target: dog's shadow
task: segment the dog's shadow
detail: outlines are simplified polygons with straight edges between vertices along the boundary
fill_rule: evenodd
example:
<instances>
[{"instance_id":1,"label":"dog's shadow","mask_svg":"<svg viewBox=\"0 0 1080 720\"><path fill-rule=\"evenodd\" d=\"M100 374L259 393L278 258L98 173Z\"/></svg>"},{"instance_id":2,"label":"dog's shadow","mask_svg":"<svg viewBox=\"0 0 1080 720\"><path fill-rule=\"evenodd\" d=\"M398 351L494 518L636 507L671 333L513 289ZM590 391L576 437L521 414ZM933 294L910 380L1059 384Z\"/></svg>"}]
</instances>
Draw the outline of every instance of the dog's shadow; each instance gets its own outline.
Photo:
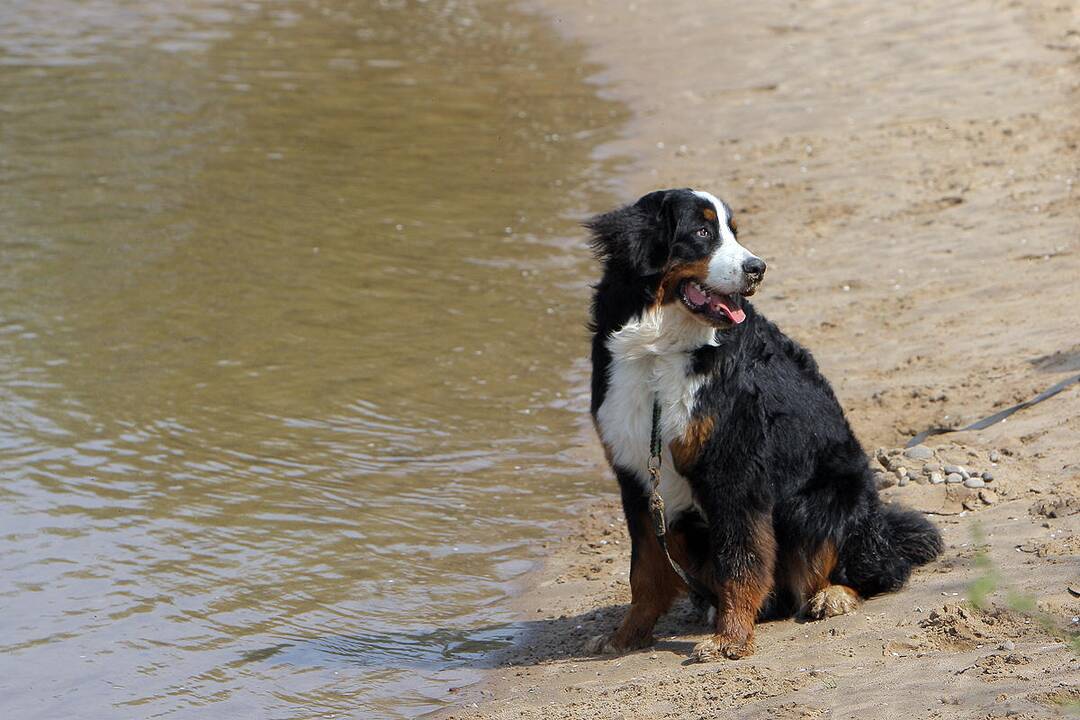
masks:
<instances>
[{"instance_id":1,"label":"dog's shadow","mask_svg":"<svg viewBox=\"0 0 1080 720\"><path fill-rule=\"evenodd\" d=\"M480 665L487 667L501 667L531 665L570 660L599 661L613 657L586 653L586 645L592 637L613 633L629 608L625 603L596 608L584 613L514 623L518 630L518 638L512 645L489 655ZM681 600L658 622L654 632L658 643L644 650L671 652L688 658L696 642L694 638L709 631L705 613L687 600Z\"/></svg>"},{"instance_id":2,"label":"dog's shadow","mask_svg":"<svg viewBox=\"0 0 1080 720\"><path fill-rule=\"evenodd\" d=\"M556 661L602 661L614 657L586 652L586 645L593 637L610 634L616 629L629 608L627 603L596 608L585 613L513 623L518 632L514 643L486 656L479 666L486 667L500 667L541 664ZM708 608L696 605L687 598L679 599L671 610L658 621L653 634L658 642L637 652L667 651L684 657L684 665L695 662L691 657L694 646L712 629L707 617ZM788 622L802 625L814 621L799 613L790 614L780 611L757 619L757 626Z\"/></svg>"}]
</instances>

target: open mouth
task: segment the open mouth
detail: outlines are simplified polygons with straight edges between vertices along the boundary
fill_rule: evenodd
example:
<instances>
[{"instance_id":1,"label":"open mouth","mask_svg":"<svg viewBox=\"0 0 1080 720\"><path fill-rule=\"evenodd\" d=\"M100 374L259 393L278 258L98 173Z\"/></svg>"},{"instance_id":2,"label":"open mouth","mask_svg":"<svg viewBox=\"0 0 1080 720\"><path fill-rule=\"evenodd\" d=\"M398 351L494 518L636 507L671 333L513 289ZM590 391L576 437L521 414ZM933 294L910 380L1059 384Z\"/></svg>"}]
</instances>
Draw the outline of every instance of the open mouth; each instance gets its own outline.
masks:
<instances>
[{"instance_id":1,"label":"open mouth","mask_svg":"<svg viewBox=\"0 0 1080 720\"><path fill-rule=\"evenodd\" d=\"M745 313L741 307L741 298L737 295L724 295L707 289L696 281L688 279L679 284L679 294L684 304L691 312L703 316L714 324L735 325L742 323L746 318Z\"/></svg>"}]
</instances>

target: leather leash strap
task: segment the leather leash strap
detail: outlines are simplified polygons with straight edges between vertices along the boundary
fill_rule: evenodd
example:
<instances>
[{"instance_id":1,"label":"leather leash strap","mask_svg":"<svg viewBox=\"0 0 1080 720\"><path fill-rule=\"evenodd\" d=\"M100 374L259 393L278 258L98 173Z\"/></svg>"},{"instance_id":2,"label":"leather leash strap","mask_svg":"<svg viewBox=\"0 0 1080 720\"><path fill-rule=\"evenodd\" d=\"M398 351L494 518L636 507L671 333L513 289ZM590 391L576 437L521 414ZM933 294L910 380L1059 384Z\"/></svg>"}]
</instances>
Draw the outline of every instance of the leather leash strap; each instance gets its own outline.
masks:
<instances>
[{"instance_id":1,"label":"leather leash strap","mask_svg":"<svg viewBox=\"0 0 1080 720\"><path fill-rule=\"evenodd\" d=\"M658 398L654 398L648 469L652 485L649 501L649 510L654 532L663 551L672 568L687 586L692 594L718 608L718 599L714 591L685 571L670 555L666 539L667 532L664 501L659 490L662 459L661 406Z\"/></svg>"},{"instance_id":2,"label":"leather leash strap","mask_svg":"<svg viewBox=\"0 0 1080 720\"><path fill-rule=\"evenodd\" d=\"M1080 380L1080 374L1059 382L1033 398L1017 404L962 428L947 428L937 427L926 430L913 437L904 447L909 448L919 444L929 437L942 434L984 429L1008 417L1016 412L1041 402L1055 395Z\"/></svg>"}]
</instances>

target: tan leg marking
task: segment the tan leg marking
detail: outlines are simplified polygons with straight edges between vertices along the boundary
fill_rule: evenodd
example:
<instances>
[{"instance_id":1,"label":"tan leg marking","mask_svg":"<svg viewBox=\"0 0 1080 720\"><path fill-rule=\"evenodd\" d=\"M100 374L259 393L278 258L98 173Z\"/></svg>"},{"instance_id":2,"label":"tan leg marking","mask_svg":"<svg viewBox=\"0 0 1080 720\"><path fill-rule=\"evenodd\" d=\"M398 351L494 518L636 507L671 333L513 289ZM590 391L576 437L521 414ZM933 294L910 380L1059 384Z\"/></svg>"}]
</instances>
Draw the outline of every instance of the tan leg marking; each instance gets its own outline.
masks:
<instances>
[{"instance_id":1,"label":"tan leg marking","mask_svg":"<svg viewBox=\"0 0 1080 720\"><path fill-rule=\"evenodd\" d=\"M783 566L780 573L780 584L788 589L794 598L796 607L801 607L809 598L830 585L829 579L838 562L838 557L835 544L827 540L816 548L806 553L798 549L785 553Z\"/></svg>"},{"instance_id":2,"label":"tan leg marking","mask_svg":"<svg viewBox=\"0 0 1080 720\"><path fill-rule=\"evenodd\" d=\"M615 654L650 646L655 642L652 632L656 622L671 606L675 599L687 588L671 567L651 528L651 523L647 515L642 515L640 519L643 534L637 539L637 556L631 567L631 580L632 599L630 608L618 629L609 636L595 636L585 644L585 652L591 654ZM674 558L681 563L686 561L685 538L681 533L668 533L669 550Z\"/></svg>"},{"instance_id":3,"label":"tan leg marking","mask_svg":"<svg viewBox=\"0 0 1080 720\"><path fill-rule=\"evenodd\" d=\"M738 659L754 653L754 625L757 615L773 585L773 574L776 552L771 516L762 516L754 525L751 546L755 564L744 577L726 579L719 585L718 596L719 604L714 635L695 646L691 659L697 662L710 662L725 658Z\"/></svg>"},{"instance_id":4,"label":"tan leg marking","mask_svg":"<svg viewBox=\"0 0 1080 720\"><path fill-rule=\"evenodd\" d=\"M800 617L807 620L819 620L849 613L857 609L861 600L858 594L852 588L842 585L829 585L812 596L805 604L799 612Z\"/></svg>"}]
</instances>

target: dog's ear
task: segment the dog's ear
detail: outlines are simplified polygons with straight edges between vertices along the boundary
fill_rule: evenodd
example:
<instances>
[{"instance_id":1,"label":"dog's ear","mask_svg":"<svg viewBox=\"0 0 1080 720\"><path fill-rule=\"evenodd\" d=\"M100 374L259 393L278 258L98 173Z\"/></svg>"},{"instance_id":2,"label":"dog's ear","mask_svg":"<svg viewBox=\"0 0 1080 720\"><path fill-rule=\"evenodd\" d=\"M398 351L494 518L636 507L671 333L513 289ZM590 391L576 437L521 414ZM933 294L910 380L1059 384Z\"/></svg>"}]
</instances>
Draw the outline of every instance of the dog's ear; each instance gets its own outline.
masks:
<instances>
[{"instance_id":1,"label":"dog's ear","mask_svg":"<svg viewBox=\"0 0 1080 720\"><path fill-rule=\"evenodd\" d=\"M635 203L594 217L583 224L592 234L590 243L596 257L603 262L620 264L643 276L659 274L667 263L675 230L672 197L674 190L657 190L642 197Z\"/></svg>"}]
</instances>

